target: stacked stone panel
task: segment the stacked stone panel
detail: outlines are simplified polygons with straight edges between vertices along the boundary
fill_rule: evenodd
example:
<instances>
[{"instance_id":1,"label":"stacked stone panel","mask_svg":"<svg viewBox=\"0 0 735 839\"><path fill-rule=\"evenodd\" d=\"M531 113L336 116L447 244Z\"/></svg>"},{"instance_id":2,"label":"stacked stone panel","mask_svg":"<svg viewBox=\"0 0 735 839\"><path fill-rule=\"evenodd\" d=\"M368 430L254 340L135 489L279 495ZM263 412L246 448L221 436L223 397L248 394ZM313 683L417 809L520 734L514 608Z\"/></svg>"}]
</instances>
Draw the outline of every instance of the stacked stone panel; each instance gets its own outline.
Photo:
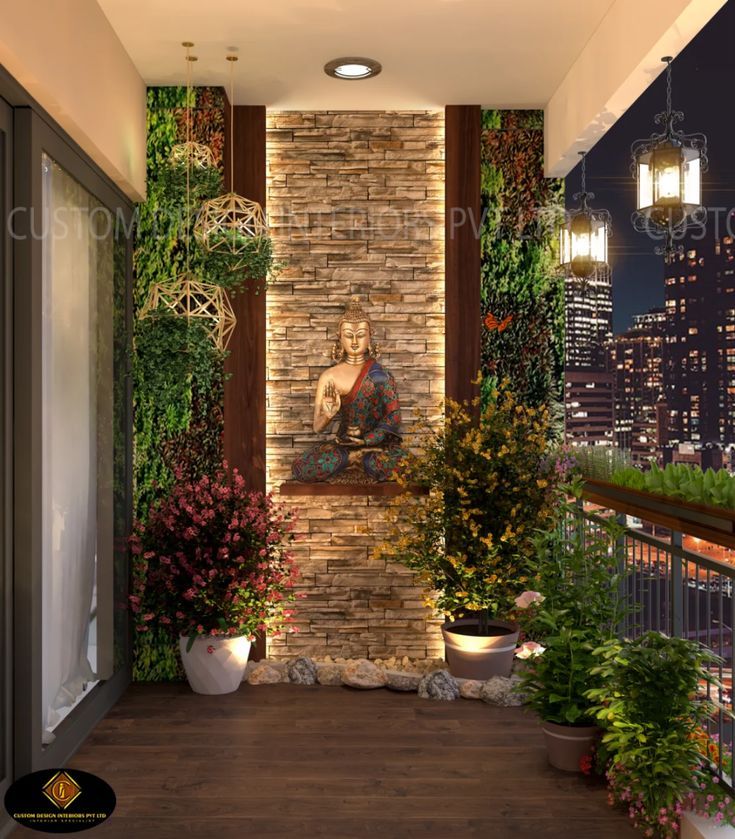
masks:
<instances>
[{"instance_id":1,"label":"stacked stone panel","mask_svg":"<svg viewBox=\"0 0 735 839\"><path fill-rule=\"evenodd\" d=\"M277 493L281 483L290 479L293 457L318 440L311 427L316 380L328 365L337 322L350 296L359 296L375 325L383 363L396 378L403 408L404 431L410 447L413 416L437 417L444 392L444 125L443 112L269 112L267 125L268 215L277 257L287 264L268 292L267 466L269 487ZM270 640L271 657L318 656L383 658L392 656L433 657L442 652L438 620L423 604L423 593L407 569L376 557L373 549L385 539L384 509L388 502L375 496L296 498L300 516L297 557L303 576L299 589L307 595L297 605L297 633Z\"/></svg>"}]
</instances>

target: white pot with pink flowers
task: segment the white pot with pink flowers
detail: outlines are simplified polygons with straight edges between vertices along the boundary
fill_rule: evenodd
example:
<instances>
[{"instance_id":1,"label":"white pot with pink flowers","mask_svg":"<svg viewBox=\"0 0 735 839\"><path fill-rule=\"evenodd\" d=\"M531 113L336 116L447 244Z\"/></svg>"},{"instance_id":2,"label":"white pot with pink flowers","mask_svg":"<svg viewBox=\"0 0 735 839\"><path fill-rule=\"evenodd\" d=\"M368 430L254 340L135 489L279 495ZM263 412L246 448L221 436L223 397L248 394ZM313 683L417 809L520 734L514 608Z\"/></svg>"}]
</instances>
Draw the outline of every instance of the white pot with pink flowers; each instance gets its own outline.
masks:
<instances>
[{"instance_id":1,"label":"white pot with pink flowers","mask_svg":"<svg viewBox=\"0 0 735 839\"><path fill-rule=\"evenodd\" d=\"M278 633L291 630L292 610L286 608L295 599L294 582L298 574L291 553L293 513L263 493L249 492L241 475L224 464L215 474L195 481L177 480L167 497L151 508L146 525L137 522L131 541L133 557L133 592L129 602L135 615L137 632L143 637L155 628L166 631L178 645L182 664L192 690L204 694L223 694L239 690L253 641L258 634Z\"/></svg>"}]
</instances>

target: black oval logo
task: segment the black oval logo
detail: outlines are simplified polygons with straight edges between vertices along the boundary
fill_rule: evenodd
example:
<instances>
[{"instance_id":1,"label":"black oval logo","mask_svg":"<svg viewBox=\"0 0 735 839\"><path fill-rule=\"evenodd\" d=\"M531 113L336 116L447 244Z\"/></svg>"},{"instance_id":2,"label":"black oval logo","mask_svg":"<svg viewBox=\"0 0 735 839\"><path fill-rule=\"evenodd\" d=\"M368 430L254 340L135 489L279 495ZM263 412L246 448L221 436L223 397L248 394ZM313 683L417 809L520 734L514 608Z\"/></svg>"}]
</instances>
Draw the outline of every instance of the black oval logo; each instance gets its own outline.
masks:
<instances>
[{"instance_id":1,"label":"black oval logo","mask_svg":"<svg viewBox=\"0 0 735 839\"><path fill-rule=\"evenodd\" d=\"M12 784L5 794L4 803L7 812L19 824L30 829L51 833L65 833L82 831L98 826L112 814L116 804L116 796L110 785L96 775L76 769L62 769L39 770L21 777Z\"/></svg>"}]
</instances>

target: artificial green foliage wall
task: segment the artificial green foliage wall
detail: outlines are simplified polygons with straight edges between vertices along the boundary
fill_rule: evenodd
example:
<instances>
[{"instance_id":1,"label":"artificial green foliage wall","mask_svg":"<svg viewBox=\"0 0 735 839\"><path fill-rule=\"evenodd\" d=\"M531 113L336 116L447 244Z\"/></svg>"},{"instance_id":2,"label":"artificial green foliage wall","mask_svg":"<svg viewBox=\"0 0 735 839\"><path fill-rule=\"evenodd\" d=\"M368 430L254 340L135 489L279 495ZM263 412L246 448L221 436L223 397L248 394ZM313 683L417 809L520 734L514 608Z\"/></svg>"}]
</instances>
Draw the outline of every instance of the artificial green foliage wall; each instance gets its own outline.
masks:
<instances>
[{"instance_id":1,"label":"artificial green foliage wall","mask_svg":"<svg viewBox=\"0 0 735 839\"><path fill-rule=\"evenodd\" d=\"M135 345L133 369L134 395L134 502L136 518L145 521L150 506L169 488L176 472L194 478L213 471L222 460L224 355L215 348L202 327L168 313L139 318L152 285L170 280L188 267L200 277L230 287L232 274L223 265L213 265L194 243L191 233L193 218L187 213L186 178L167 166L172 146L186 139L186 88L153 88L148 90L148 123L147 201L139 206L135 253ZM221 161L224 144L224 102L219 90L203 88L192 91L192 138L211 147L219 168L196 173L190 178L191 208L222 191ZM174 639L162 634L145 643L135 639L134 678L138 680L164 680L182 677Z\"/></svg>"},{"instance_id":2,"label":"artificial green foliage wall","mask_svg":"<svg viewBox=\"0 0 735 839\"><path fill-rule=\"evenodd\" d=\"M563 181L543 177L543 113L539 111L506 111L486 110L482 112L481 172L482 224L481 230L482 370L482 392L485 399L498 381L507 377L520 401L529 406L548 405L557 426L564 420L561 408L564 341L564 307L563 280L556 269L556 229L563 210Z\"/></svg>"}]
</instances>

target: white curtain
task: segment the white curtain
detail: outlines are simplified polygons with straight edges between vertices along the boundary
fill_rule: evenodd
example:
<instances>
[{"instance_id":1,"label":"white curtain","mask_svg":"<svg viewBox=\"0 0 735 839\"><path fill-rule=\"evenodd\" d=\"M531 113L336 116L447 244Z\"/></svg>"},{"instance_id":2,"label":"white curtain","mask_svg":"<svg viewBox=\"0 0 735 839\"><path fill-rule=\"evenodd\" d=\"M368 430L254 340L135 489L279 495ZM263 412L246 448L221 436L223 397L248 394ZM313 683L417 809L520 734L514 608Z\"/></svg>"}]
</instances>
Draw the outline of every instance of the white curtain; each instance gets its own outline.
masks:
<instances>
[{"instance_id":1,"label":"white curtain","mask_svg":"<svg viewBox=\"0 0 735 839\"><path fill-rule=\"evenodd\" d=\"M43 247L43 454L43 582L43 663L42 696L44 743L53 741L52 730L82 696L95 677L89 653L91 611L95 592L97 552L97 481L98 467L97 398L97 290L106 262L112 263L111 241L98 235L97 202L84 188L47 156L43 161L44 234Z\"/></svg>"}]
</instances>

